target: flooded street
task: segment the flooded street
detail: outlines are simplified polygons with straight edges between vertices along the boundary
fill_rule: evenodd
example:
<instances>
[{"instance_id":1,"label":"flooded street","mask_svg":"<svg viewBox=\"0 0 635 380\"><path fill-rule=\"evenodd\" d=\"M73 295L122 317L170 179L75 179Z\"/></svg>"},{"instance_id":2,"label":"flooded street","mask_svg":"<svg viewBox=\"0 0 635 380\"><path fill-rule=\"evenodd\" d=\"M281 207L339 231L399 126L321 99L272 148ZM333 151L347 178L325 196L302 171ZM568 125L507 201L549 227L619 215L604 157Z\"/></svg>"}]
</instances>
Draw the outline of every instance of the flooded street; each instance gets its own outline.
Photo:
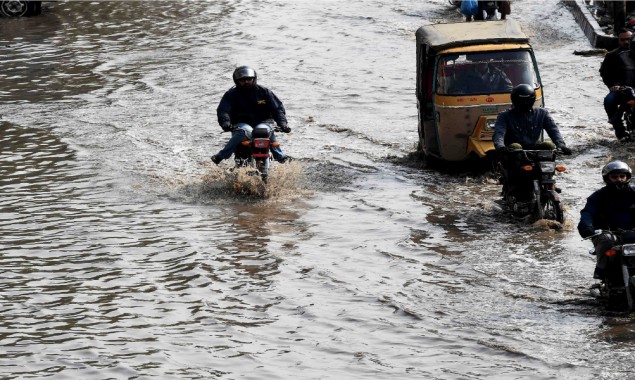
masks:
<instances>
[{"instance_id":1,"label":"flooded street","mask_svg":"<svg viewBox=\"0 0 635 380\"><path fill-rule=\"evenodd\" d=\"M218 0L213 1L93 2L75 1L45 2L41 17L0 19L0 147L0 233L0 379L623 379L632 376L635 324L631 315L608 313L588 294L595 260L575 229L585 198L602 185L599 169L612 157L632 161L632 146L618 146L601 104L606 90L597 72L603 57L574 55L573 51L592 49L564 2L519 0L512 2L512 15L529 35L540 66L546 104L575 154L562 160L569 170L557 177L569 220L561 231L544 224L528 225L510 219L497 202L501 187L488 176L423 168L416 152L415 31L420 25L464 19L446 0L271 1ZM228 172L229 161L216 168L209 159L228 141L216 122L216 107L223 93L232 86L231 71L244 63L257 68L258 83L273 90L284 102L292 133L279 135L283 150L296 160L285 166L275 164L270 186L263 194Z\"/></svg>"}]
</instances>

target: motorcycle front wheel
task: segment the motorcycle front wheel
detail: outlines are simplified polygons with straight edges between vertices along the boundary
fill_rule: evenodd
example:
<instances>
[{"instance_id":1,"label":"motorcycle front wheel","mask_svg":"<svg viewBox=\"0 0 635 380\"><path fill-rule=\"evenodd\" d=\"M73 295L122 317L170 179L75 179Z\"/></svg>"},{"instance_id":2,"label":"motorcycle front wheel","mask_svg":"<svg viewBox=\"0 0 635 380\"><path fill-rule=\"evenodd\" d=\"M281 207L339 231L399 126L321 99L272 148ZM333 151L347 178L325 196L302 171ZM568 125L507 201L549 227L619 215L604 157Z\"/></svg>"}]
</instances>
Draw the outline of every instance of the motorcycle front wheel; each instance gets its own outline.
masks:
<instances>
[{"instance_id":1,"label":"motorcycle front wheel","mask_svg":"<svg viewBox=\"0 0 635 380\"><path fill-rule=\"evenodd\" d=\"M555 201L551 198L547 198L544 204L541 208L542 210L542 214L543 218L547 219L554 220L560 223L564 223L564 213L561 205L559 201Z\"/></svg>"}]
</instances>

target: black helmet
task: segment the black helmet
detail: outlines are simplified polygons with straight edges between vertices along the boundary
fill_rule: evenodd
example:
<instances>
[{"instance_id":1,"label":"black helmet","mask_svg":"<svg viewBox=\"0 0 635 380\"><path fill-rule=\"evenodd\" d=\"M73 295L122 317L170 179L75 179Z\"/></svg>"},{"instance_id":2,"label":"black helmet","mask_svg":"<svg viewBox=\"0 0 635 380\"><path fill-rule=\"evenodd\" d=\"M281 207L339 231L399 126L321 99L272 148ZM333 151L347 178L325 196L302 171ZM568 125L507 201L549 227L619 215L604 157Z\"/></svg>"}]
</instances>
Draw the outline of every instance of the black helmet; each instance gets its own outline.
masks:
<instances>
[{"instance_id":1,"label":"black helmet","mask_svg":"<svg viewBox=\"0 0 635 380\"><path fill-rule=\"evenodd\" d=\"M535 89L528 84L520 84L513 88L511 94L511 99L513 106L521 111L527 111L531 109L535 103L536 97Z\"/></svg>"},{"instance_id":2,"label":"black helmet","mask_svg":"<svg viewBox=\"0 0 635 380\"><path fill-rule=\"evenodd\" d=\"M630 182L632 175L632 171L630 167L625 163L621 161L612 161L604 166L602 170L602 177L604 181L607 185L613 185L619 189L625 187L628 182ZM619 174L617 173L627 174L627 181L623 183L614 183L608 180L608 176L611 174Z\"/></svg>"},{"instance_id":3,"label":"black helmet","mask_svg":"<svg viewBox=\"0 0 635 380\"><path fill-rule=\"evenodd\" d=\"M255 71L255 70L248 66L240 66L235 69L233 73L233 80L236 85L238 85L238 80L244 78L254 78L254 85L258 77Z\"/></svg>"}]
</instances>

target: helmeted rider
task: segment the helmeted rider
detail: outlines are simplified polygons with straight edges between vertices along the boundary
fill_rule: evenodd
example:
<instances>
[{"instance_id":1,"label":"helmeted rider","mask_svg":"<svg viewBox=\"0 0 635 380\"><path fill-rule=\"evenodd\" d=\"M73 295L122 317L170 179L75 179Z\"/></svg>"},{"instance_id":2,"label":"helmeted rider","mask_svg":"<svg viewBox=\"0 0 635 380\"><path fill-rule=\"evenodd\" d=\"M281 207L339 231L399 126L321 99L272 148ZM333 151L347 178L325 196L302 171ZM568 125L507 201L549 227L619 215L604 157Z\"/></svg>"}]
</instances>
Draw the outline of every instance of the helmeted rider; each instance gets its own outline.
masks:
<instances>
[{"instance_id":1,"label":"helmeted rider","mask_svg":"<svg viewBox=\"0 0 635 380\"><path fill-rule=\"evenodd\" d=\"M612 161L605 165L601 172L605 185L587 198L586 204L581 211L581 218L577 227L580 235L584 238L594 235L596 230L607 230L614 231L635 229L635 185L631 184L632 171L627 163L620 161ZM592 239L596 250L597 262L593 278L602 278L607 260L604 254L612 246L616 244L611 235L602 234Z\"/></svg>"},{"instance_id":2,"label":"helmeted rider","mask_svg":"<svg viewBox=\"0 0 635 380\"><path fill-rule=\"evenodd\" d=\"M255 70L248 66L240 66L235 69L232 75L235 85L224 94L217 108L218 123L224 131L232 131L232 136L224 148L211 158L215 165L231 156L240 143L251 136L252 129L261 124L266 124L272 128L274 121L283 132L288 134L291 130L287 122L285 108L279 98L270 90L257 84L257 75ZM272 144L270 149L273 156L278 162L286 162L288 158L276 144ZM277 141L272 129L271 142Z\"/></svg>"},{"instance_id":3,"label":"helmeted rider","mask_svg":"<svg viewBox=\"0 0 635 380\"><path fill-rule=\"evenodd\" d=\"M535 89L531 86L527 84L520 84L513 88L511 94L512 108L504 111L499 114L496 121L493 139L494 145L497 150L505 150L512 144L518 144L524 149L550 149L552 145L544 145L541 140L543 130L547 132L553 143L558 148L565 154L571 154L571 150L567 148L558 128L548 111L543 108L534 106L536 95Z\"/></svg>"},{"instance_id":4,"label":"helmeted rider","mask_svg":"<svg viewBox=\"0 0 635 380\"><path fill-rule=\"evenodd\" d=\"M614 91L619 91L620 86L626 86L635 87L635 34L630 39L628 50L623 51L618 54L619 64L616 68L617 73L614 77L611 89ZM621 141L629 141L633 138L626 132L623 122L622 117L624 111L621 105L624 97L618 92L617 95L610 99L610 104L607 105L605 100L605 109L617 107L615 113L611 116L609 121L612 125L614 129L616 137Z\"/></svg>"},{"instance_id":5,"label":"helmeted rider","mask_svg":"<svg viewBox=\"0 0 635 380\"><path fill-rule=\"evenodd\" d=\"M493 142L496 150L499 154L499 158L503 164L503 178L507 184L510 172L505 157L504 153L521 149L544 150L558 149L564 154L568 155L572 153L565 143L556 124L548 112L543 108L534 106L536 95L534 87L528 84L519 84L512 89L511 94L512 108L501 112L497 117L493 138ZM542 131L546 131L552 141L542 141Z\"/></svg>"},{"instance_id":6,"label":"helmeted rider","mask_svg":"<svg viewBox=\"0 0 635 380\"><path fill-rule=\"evenodd\" d=\"M619 32L618 37L618 47L606 54L599 70L601 78L609 90L609 92L605 97L603 103L605 111L618 139L628 139L622 120L622 112L619 108L622 97L619 89L625 84L624 80L623 59L631 60L630 54L626 53L627 58L621 58L619 54L629 51L633 35L632 31L626 28L622 28Z\"/></svg>"}]
</instances>

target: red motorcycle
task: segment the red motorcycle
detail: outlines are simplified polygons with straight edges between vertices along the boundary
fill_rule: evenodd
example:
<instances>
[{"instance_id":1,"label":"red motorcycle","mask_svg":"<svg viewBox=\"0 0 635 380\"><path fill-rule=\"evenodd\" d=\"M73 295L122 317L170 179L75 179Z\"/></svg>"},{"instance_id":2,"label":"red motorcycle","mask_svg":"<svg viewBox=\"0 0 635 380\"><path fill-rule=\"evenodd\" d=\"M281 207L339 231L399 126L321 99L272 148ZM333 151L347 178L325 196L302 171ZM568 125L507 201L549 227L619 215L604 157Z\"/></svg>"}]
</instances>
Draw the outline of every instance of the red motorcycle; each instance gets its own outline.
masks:
<instances>
[{"instance_id":1,"label":"red motorcycle","mask_svg":"<svg viewBox=\"0 0 635 380\"><path fill-rule=\"evenodd\" d=\"M272 159L270 151L270 147L278 147L280 143L271 141L271 136L274 129L267 125L261 124L252 130L251 134L246 133L247 139L242 142L234 152L235 168L250 168L254 170L254 174L260 175L262 181L266 183L268 179L269 171Z\"/></svg>"}]
</instances>

